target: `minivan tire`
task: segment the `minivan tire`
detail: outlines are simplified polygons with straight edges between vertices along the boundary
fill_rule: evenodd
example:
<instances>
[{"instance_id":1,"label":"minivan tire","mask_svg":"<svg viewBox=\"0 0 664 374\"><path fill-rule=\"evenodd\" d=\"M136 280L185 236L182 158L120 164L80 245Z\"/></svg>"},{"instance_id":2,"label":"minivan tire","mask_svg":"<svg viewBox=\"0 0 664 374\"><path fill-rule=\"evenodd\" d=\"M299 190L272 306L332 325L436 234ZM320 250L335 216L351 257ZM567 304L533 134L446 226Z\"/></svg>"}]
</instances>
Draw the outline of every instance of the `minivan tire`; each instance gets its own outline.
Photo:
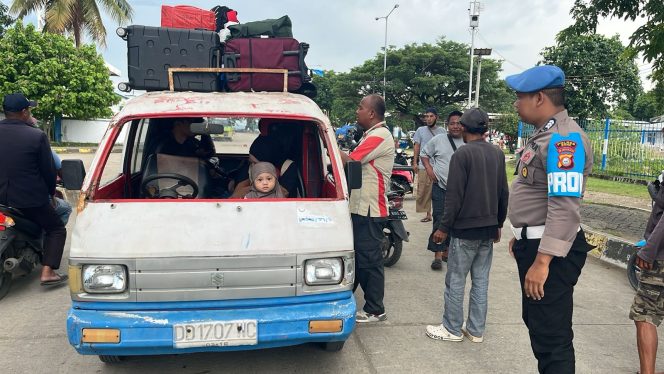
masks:
<instances>
[{"instance_id":1,"label":"minivan tire","mask_svg":"<svg viewBox=\"0 0 664 374\"><path fill-rule=\"evenodd\" d=\"M123 360L122 359L120 356L112 355L100 355L98 356L100 360L100 361L107 364L112 364L119 363Z\"/></svg>"},{"instance_id":2,"label":"minivan tire","mask_svg":"<svg viewBox=\"0 0 664 374\"><path fill-rule=\"evenodd\" d=\"M322 343L322 347L325 351L332 352L337 352L342 350L344 346L345 342L346 341L335 341L333 342L328 342Z\"/></svg>"}]
</instances>

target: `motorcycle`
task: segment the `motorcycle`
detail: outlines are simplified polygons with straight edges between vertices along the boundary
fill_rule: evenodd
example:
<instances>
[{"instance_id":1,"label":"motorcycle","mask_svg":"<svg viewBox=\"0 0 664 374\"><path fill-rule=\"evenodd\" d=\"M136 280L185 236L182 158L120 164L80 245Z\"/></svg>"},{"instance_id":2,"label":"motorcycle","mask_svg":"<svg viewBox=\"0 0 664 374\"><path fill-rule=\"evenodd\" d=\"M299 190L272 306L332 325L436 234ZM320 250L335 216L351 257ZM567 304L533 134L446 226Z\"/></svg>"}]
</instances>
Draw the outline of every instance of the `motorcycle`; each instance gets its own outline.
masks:
<instances>
[{"instance_id":1,"label":"motorcycle","mask_svg":"<svg viewBox=\"0 0 664 374\"><path fill-rule=\"evenodd\" d=\"M401 256L403 247L403 241L409 241L409 232L407 232L402 221L407 219L407 215L403 209L404 194L399 191L391 191L387 193L389 208L389 213L388 220L384 223L383 230L384 236L381 245L385 267L390 267L397 263Z\"/></svg>"},{"instance_id":2,"label":"motorcycle","mask_svg":"<svg viewBox=\"0 0 664 374\"><path fill-rule=\"evenodd\" d=\"M401 191L405 194L409 193L413 193L413 171L403 150L399 148L396 151L393 168L390 180L391 190L394 191Z\"/></svg>"},{"instance_id":3,"label":"motorcycle","mask_svg":"<svg viewBox=\"0 0 664 374\"><path fill-rule=\"evenodd\" d=\"M9 292L12 282L16 277L28 275L41 263L44 250L43 245L44 234L41 227L24 216L19 209L0 204L0 299L4 298ZM63 189L74 190L80 190L85 173L82 161L78 160L62 160L62 167L63 178L57 182L57 189L61 194Z\"/></svg>"}]
</instances>

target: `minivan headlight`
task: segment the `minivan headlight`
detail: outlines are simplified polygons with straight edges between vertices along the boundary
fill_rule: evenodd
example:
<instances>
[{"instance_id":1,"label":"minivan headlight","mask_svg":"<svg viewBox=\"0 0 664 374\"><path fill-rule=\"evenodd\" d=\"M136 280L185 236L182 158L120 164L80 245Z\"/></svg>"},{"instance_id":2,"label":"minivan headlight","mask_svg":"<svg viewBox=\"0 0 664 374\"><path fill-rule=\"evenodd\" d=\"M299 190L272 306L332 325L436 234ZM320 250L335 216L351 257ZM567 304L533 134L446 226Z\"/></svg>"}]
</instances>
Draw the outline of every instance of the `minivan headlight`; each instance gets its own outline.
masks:
<instances>
[{"instance_id":1,"label":"minivan headlight","mask_svg":"<svg viewBox=\"0 0 664 374\"><path fill-rule=\"evenodd\" d=\"M83 288L86 293L118 293L123 292L126 288L127 271L125 267L121 265L83 265Z\"/></svg>"},{"instance_id":2,"label":"minivan headlight","mask_svg":"<svg viewBox=\"0 0 664 374\"><path fill-rule=\"evenodd\" d=\"M343 262L341 258L327 258L323 259L313 259L305 261L305 281L307 285L332 285L341 283L343 276Z\"/></svg>"}]
</instances>

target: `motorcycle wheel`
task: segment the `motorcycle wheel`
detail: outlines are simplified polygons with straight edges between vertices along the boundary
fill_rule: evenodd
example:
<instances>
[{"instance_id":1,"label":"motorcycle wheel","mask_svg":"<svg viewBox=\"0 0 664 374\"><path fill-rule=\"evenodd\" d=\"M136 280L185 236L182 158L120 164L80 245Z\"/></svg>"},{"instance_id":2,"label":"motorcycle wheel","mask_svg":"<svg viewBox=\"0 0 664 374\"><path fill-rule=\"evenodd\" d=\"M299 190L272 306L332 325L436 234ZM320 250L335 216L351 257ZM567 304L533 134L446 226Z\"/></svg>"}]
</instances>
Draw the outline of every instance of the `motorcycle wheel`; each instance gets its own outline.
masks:
<instances>
[{"instance_id":1,"label":"motorcycle wheel","mask_svg":"<svg viewBox=\"0 0 664 374\"><path fill-rule=\"evenodd\" d=\"M640 275L641 271L636 265L636 259L637 257L635 252L630 258L627 265L627 274L629 282L631 286L635 291L638 289L640 281Z\"/></svg>"},{"instance_id":2,"label":"motorcycle wheel","mask_svg":"<svg viewBox=\"0 0 664 374\"><path fill-rule=\"evenodd\" d=\"M399 239L394 240L391 235L386 233L383 240L381 247L383 253L384 263L384 267L390 267L397 263L400 258L402 251L403 241Z\"/></svg>"},{"instance_id":3,"label":"motorcycle wheel","mask_svg":"<svg viewBox=\"0 0 664 374\"><path fill-rule=\"evenodd\" d=\"M0 276L0 299L4 298L8 293L11 286L12 280L12 276L11 272L1 271Z\"/></svg>"}]
</instances>

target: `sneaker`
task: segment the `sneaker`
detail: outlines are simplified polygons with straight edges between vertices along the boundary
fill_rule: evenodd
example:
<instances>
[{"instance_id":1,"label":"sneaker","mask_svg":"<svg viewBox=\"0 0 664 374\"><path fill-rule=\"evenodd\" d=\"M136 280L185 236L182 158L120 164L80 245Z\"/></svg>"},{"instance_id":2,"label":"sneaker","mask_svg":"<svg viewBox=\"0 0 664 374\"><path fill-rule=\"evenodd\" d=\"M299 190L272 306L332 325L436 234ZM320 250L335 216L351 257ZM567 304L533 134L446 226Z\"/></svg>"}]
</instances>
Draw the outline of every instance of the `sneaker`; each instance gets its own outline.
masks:
<instances>
[{"instance_id":1,"label":"sneaker","mask_svg":"<svg viewBox=\"0 0 664 374\"><path fill-rule=\"evenodd\" d=\"M431 264L431 269L434 270L442 270L442 260L438 259L435 259Z\"/></svg>"},{"instance_id":2,"label":"sneaker","mask_svg":"<svg viewBox=\"0 0 664 374\"><path fill-rule=\"evenodd\" d=\"M463 341L464 338L463 335L459 336L454 335L447 330L442 324L438 325L428 325L426 328L426 335L433 339L446 341L459 342Z\"/></svg>"},{"instance_id":3,"label":"sneaker","mask_svg":"<svg viewBox=\"0 0 664 374\"><path fill-rule=\"evenodd\" d=\"M386 313L378 314L376 314L368 313L364 311L361 311L356 313L356 323L360 323L379 322L384 321L388 318L387 317Z\"/></svg>"},{"instance_id":4,"label":"sneaker","mask_svg":"<svg viewBox=\"0 0 664 374\"><path fill-rule=\"evenodd\" d=\"M463 335L468 338L471 342L476 343L482 343L483 341L483 336L478 337L474 336L471 334L469 332L466 328L466 324L464 323L462 326L461 330Z\"/></svg>"}]
</instances>

